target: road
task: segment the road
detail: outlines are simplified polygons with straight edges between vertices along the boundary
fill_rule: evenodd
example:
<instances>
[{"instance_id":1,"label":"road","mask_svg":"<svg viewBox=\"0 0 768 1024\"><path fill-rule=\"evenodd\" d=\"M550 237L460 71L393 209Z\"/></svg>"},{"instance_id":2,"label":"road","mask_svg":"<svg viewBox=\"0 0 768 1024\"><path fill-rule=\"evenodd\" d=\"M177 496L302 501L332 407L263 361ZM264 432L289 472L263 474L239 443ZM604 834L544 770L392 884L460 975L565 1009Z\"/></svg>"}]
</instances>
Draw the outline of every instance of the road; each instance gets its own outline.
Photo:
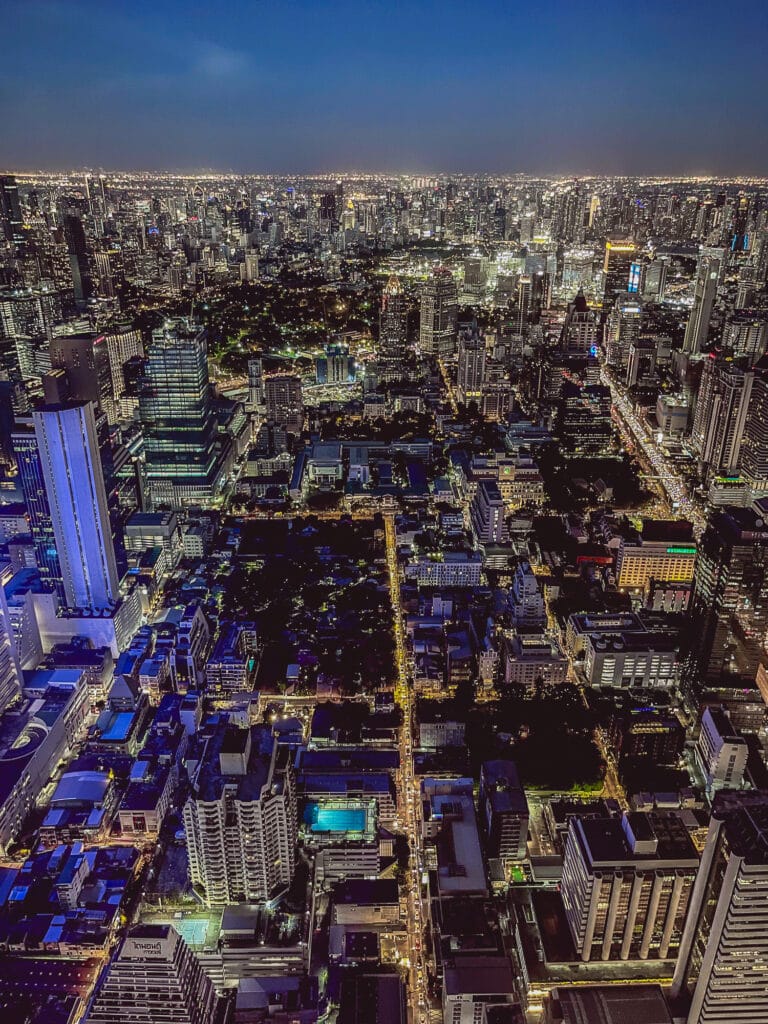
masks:
<instances>
[{"instance_id":1,"label":"road","mask_svg":"<svg viewBox=\"0 0 768 1024\"><path fill-rule=\"evenodd\" d=\"M408 838L410 854L405 886L408 917L407 923L409 956L408 981L409 1021L413 1024L429 1024L429 993L423 946L424 924L424 910L421 898L421 874L423 859L421 839L419 785L413 770L413 751L412 747L414 704L409 678L409 666L400 601L400 582L394 514L384 516L387 562L389 571L391 600L393 612L397 677L395 695L403 716L399 747L401 765L398 777L398 803L400 824Z\"/></svg>"},{"instance_id":2,"label":"road","mask_svg":"<svg viewBox=\"0 0 768 1024\"><path fill-rule=\"evenodd\" d=\"M624 391L602 361L600 370L602 383L610 389L613 405L625 429L646 460L652 467L672 509L692 522L696 536L700 536L706 525L706 518L699 503L690 496L686 484L677 469L648 436L643 424L638 420Z\"/></svg>"},{"instance_id":3,"label":"road","mask_svg":"<svg viewBox=\"0 0 768 1024\"><path fill-rule=\"evenodd\" d=\"M448 369L442 359L438 359L438 364L451 408L454 414L458 414L458 404L456 398L455 392Z\"/></svg>"}]
</instances>

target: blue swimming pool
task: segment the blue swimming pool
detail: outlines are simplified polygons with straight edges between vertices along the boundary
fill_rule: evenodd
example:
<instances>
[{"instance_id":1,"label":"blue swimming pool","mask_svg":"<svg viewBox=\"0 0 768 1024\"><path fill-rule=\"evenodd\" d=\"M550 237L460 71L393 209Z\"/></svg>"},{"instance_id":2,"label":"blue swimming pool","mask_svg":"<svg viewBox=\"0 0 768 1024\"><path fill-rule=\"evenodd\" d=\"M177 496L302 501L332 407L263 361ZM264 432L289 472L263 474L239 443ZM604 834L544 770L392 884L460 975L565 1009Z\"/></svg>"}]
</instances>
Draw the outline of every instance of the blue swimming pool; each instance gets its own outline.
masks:
<instances>
[{"instance_id":1,"label":"blue swimming pool","mask_svg":"<svg viewBox=\"0 0 768 1024\"><path fill-rule=\"evenodd\" d=\"M305 809L304 822L309 825L312 832L364 832L366 825L366 810L355 808L324 808L315 803L309 803Z\"/></svg>"}]
</instances>

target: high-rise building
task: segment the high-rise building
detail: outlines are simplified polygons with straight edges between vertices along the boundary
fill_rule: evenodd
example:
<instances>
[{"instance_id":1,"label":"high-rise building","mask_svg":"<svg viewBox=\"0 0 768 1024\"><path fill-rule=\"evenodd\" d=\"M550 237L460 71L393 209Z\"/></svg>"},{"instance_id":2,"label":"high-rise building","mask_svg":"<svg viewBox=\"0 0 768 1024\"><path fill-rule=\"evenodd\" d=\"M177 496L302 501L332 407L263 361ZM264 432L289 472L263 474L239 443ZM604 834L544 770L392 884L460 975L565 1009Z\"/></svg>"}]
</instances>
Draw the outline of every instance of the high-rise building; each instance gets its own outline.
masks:
<instances>
[{"instance_id":1,"label":"high-rise building","mask_svg":"<svg viewBox=\"0 0 768 1024\"><path fill-rule=\"evenodd\" d=\"M294 872L297 836L297 812L293 777L286 748L273 741L270 755L262 755L263 735L259 728L239 728L223 718L211 726L205 736L205 748L192 783L192 791L183 812L191 880L208 906L220 906L235 902L254 902L267 899L278 887L289 885Z\"/></svg>"},{"instance_id":2,"label":"high-rise building","mask_svg":"<svg viewBox=\"0 0 768 1024\"><path fill-rule=\"evenodd\" d=\"M636 295L626 292L616 296L606 319L604 341L607 361L613 366L627 370L632 345L638 338L642 330L643 316L642 306Z\"/></svg>"},{"instance_id":3,"label":"high-rise building","mask_svg":"<svg viewBox=\"0 0 768 1024\"><path fill-rule=\"evenodd\" d=\"M391 276L388 281L382 296L379 323L378 362L382 379L386 381L400 380L406 374L405 363L407 348L407 307L405 294L400 281L396 276Z\"/></svg>"},{"instance_id":4,"label":"high-rise building","mask_svg":"<svg viewBox=\"0 0 768 1024\"><path fill-rule=\"evenodd\" d=\"M569 303L565 320L561 334L560 347L567 353L583 354L595 356L597 351L598 335L598 323L594 312L589 308L583 292L580 288L575 298Z\"/></svg>"},{"instance_id":5,"label":"high-rise building","mask_svg":"<svg viewBox=\"0 0 768 1024\"><path fill-rule=\"evenodd\" d=\"M302 433L304 422L304 409L302 397L302 383L300 377L292 374L277 374L264 379L266 417L290 433L298 436Z\"/></svg>"},{"instance_id":6,"label":"high-rise building","mask_svg":"<svg viewBox=\"0 0 768 1024\"><path fill-rule=\"evenodd\" d=\"M465 404L474 401L479 403L482 397L483 385L485 381L486 357L486 340L476 323L460 331L458 349L457 391L459 401Z\"/></svg>"},{"instance_id":7,"label":"high-rise building","mask_svg":"<svg viewBox=\"0 0 768 1024\"><path fill-rule=\"evenodd\" d=\"M421 352L426 355L444 359L451 359L456 353L458 290L452 274L447 268L436 268L422 289L420 305L420 329L419 340Z\"/></svg>"},{"instance_id":8,"label":"high-rise building","mask_svg":"<svg viewBox=\"0 0 768 1024\"><path fill-rule=\"evenodd\" d=\"M15 177L11 175L0 175L0 229L5 239L10 242L23 242L23 223L17 182Z\"/></svg>"},{"instance_id":9,"label":"high-rise building","mask_svg":"<svg viewBox=\"0 0 768 1024\"><path fill-rule=\"evenodd\" d=\"M735 793L722 791L715 799L708 833L681 943L672 986L672 996L688 997L688 1024L751 1024L768 1020L768 794L764 791Z\"/></svg>"},{"instance_id":10,"label":"high-rise building","mask_svg":"<svg viewBox=\"0 0 768 1024\"><path fill-rule=\"evenodd\" d=\"M217 441L213 398L209 381L206 331L200 324L187 319L168 320L153 333L139 385L139 413L144 437L146 478L154 503L178 507L210 500L217 490L221 474L222 454Z\"/></svg>"},{"instance_id":11,"label":"high-rise building","mask_svg":"<svg viewBox=\"0 0 768 1024\"><path fill-rule=\"evenodd\" d=\"M489 852L491 856L513 861L521 861L526 858L529 815L527 800L514 763L508 760L483 761L480 774L479 799L480 812L485 824Z\"/></svg>"},{"instance_id":12,"label":"high-rise building","mask_svg":"<svg viewBox=\"0 0 768 1024\"><path fill-rule=\"evenodd\" d=\"M65 600L69 608L94 611L113 609L119 597L119 582L97 435L93 403L81 403L63 406L43 406L33 412L33 419L48 504L61 568Z\"/></svg>"},{"instance_id":13,"label":"high-rise building","mask_svg":"<svg viewBox=\"0 0 768 1024\"><path fill-rule=\"evenodd\" d=\"M725 253L723 249L705 248L700 253L694 287L694 298L693 305L684 336L683 351L692 354L700 352L706 347L712 310L718 287L725 263Z\"/></svg>"},{"instance_id":14,"label":"high-rise building","mask_svg":"<svg viewBox=\"0 0 768 1024\"><path fill-rule=\"evenodd\" d=\"M261 409L264 404L264 388L263 363L261 358L258 357L248 360L248 394L247 407L248 411L255 411Z\"/></svg>"},{"instance_id":15,"label":"high-rise building","mask_svg":"<svg viewBox=\"0 0 768 1024\"><path fill-rule=\"evenodd\" d=\"M738 362L711 354L703 366L692 430L691 444L699 459L702 470L708 474L734 475L738 471L755 374Z\"/></svg>"},{"instance_id":16,"label":"high-rise building","mask_svg":"<svg viewBox=\"0 0 768 1024\"><path fill-rule=\"evenodd\" d=\"M698 865L698 856L685 823L676 812L625 812L623 817L574 817L571 821L566 842L563 866L562 895L567 921L578 956L585 962L593 960L674 959L679 945Z\"/></svg>"},{"instance_id":17,"label":"high-rise building","mask_svg":"<svg viewBox=\"0 0 768 1024\"><path fill-rule=\"evenodd\" d=\"M763 356L753 368L753 377L741 447L741 472L750 489L751 496L755 498L768 494L768 356Z\"/></svg>"},{"instance_id":18,"label":"high-rise building","mask_svg":"<svg viewBox=\"0 0 768 1024\"><path fill-rule=\"evenodd\" d=\"M634 241L626 239L608 239L605 244L605 251L603 267L603 288L605 305L611 305L618 294L627 293L630 283L631 266L635 262L637 249Z\"/></svg>"},{"instance_id":19,"label":"high-rise building","mask_svg":"<svg viewBox=\"0 0 768 1024\"><path fill-rule=\"evenodd\" d=\"M106 409L113 396L111 367L106 336L98 333L85 333L52 337L50 344L51 368L65 370L69 397L74 401L83 402L94 402Z\"/></svg>"},{"instance_id":20,"label":"high-rise building","mask_svg":"<svg viewBox=\"0 0 768 1024\"><path fill-rule=\"evenodd\" d=\"M13 576L13 571L7 562L0 570L0 715L20 696L22 684L21 666L19 660L13 620L9 611L5 590L5 586Z\"/></svg>"},{"instance_id":21,"label":"high-rise building","mask_svg":"<svg viewBox=\"0 0 768 1024\"><path fill-rule=\"evenodd\" d=\"M116 402L122 397L126 389L124 367L128 361L137 357L143 357L144 351L141 332L137 329L127 325L110 331L105 335L112 385L112 396Z\"/></svg>"},{"instance_id":22,"label":"high-rise building","mask_svg":"<svg viewBox=\"0 0 768 1024\"><path fill-rule=\"evenodd\" d=\"M42 580L45 585L55 590L61 602L65 600L60 559L58 554L38 442L31 417L25 417L23 421L18 422L11 436L12 445L20 482L29 519L31 532L35 550L35 560Z\"/></svg>"},{"instance_id":23,"label":"high-rise building","mask_svg":"<svg viewBox=\"0 0 768 1024\"><path fill-rule=\"evenodd\" d=\"M753 679L762 658L768 629L768 526L760 513L752 508L726 507L713 513L700 541L690 605L690 638L685 675L689 688L702 683L714 683L725 677L736 675Z\"/></svg>"},{"instance_id":24,"label":"high-rise building","mask_svg":"<svg viewBox=\"0 0 768 1024\"><path fill-rule=\"evenodd\" d=\"M722 343L724 349L730 350L735 358L746 357L751 365L756 364L766 352L768 345L768 319L764 314L748 310L738 310L729 317L724 329Z\"/></svg>"},{"instance_id":25,"label":"high-rise building","mask_svg":"<svg viewBox=\"0 0 768 1024\"><path fill-rule=\"evenodd\" d=\"M505 505L498 484L491 480L481 480L478 484L471 506L471 516L474 533L479 543L486 545L496 545L509 543L509 534L505 517Z\"/></svg>"},{"instance_id":26,"label":"high-rise building","mask_svg":"<svg viewBox=\"0 0 768 1024\"><path fill-rule=\"evenodd\" d=\"M215 990L195 954L172 926L165 925L140 925L130 929L110 963L102 973L90 1002L85 1019L86 1024L123 1024L128 1021L142 1024L213 1024L217 1000Z\"/></svg>"}]
</instances>

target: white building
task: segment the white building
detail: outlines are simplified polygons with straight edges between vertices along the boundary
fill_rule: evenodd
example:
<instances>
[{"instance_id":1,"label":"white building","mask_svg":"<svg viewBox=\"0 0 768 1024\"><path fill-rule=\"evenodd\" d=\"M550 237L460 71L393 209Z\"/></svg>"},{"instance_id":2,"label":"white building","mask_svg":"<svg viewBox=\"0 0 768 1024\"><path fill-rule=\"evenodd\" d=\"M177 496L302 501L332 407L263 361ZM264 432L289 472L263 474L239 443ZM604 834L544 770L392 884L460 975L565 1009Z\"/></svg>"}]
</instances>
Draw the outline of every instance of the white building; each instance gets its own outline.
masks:
<instances>
[{"instance_id":1,"label":"white building","mask_svg":"<svg viewBox=\"0 0 768 1024\"><path fill-rule=\"evenodd\" d=\"M768 1020L768 797L765 792L724 793L716 797L686 926L680 947L672 987L672 996L686 996L690 1002L687 1024L753 1024Z\"/></svg>"},{"instance_id":2,"label":"white building","mask_svg":"<svg viewBox=\"0 0 768 1024\"><path fill-rule=\"evenodd\" d=\"M60 561L67 606L73 608L100 611L114 608L119 594L119 584L100 457L93 403L84 403L68 406L44 406L34 411L33 418L56 544Z\"/></svg>"},{"instance_id":3,"label":"white building","mask_svg":"<svg viewBox=\"0 0 768 1024\"><path fill-rule=\"evenodd\" d=\"M743 785L748 755L748 746L745 739L734 728L727 713L723 708L707 707L703 713L700 733L696 748L697 761L705 778L709 793L722 788L734 789L739 788Z\"/></svg>"},{"instance_id":4,"label":"white building","mask_svg":"<svg viewBox=\"0 0 768 1024\"><path fill-rule=\"evenodd\" d=\"M287 761L287 751L273 741L271 757L266 760L259 752L260 734L232 725L223 718L208 736L205 750L194 774L192 791L183 812L191 880L208 906L220 906L235 902L256 902L267 899L278 887L289 885L293 876L297 838L297 815L293 776Z\"/></svg>"}]
</instances>

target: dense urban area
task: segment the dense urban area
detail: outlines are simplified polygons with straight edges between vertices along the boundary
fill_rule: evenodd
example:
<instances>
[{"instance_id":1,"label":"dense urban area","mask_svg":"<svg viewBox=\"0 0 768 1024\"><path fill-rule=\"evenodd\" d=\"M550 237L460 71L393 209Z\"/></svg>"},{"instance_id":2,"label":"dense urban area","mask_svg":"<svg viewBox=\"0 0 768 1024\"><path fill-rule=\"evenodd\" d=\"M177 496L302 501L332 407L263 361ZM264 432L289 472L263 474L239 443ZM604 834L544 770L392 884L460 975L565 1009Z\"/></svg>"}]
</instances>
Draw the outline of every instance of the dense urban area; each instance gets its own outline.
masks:
<instances>
[{"instance_id":1,"label":"dense urban area","mask_svg":"<svg viewBox=\"0 0 768 1024\"><path fill-rule=\"evenodd\" d=\"M0 175L0 1020L28 1024L257 1024L766 1024L768 1006L768 180L353 175L276 177L83 172Z\"/></svg>"}]
</instances>

